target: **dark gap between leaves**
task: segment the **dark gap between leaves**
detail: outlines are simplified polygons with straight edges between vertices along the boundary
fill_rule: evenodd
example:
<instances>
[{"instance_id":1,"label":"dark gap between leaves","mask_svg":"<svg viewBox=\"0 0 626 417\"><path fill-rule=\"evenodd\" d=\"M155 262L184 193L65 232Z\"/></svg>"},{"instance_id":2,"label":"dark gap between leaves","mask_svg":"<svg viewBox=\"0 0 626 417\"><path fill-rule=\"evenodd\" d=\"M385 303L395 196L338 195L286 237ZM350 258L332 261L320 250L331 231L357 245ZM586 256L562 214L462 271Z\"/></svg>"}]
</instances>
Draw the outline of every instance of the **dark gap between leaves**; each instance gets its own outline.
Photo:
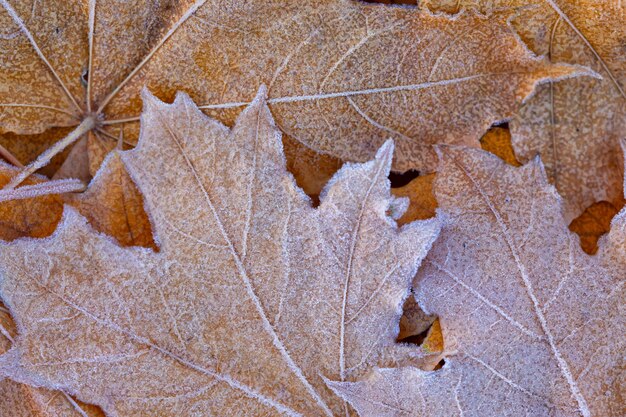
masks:
<instances>
[{"instance_id":1,"label":"dark gap between leaves","mask_svg":"<svg viewBox=\"0 0 626 417\"><path fill-rule=\"evenodd\" d=\"M419 176L420 174L418 170L411 169L404 172L390 172L389 177L391 184L391 188L397 188L402 187L406 185Z\"/></svg>"}]
</instances>

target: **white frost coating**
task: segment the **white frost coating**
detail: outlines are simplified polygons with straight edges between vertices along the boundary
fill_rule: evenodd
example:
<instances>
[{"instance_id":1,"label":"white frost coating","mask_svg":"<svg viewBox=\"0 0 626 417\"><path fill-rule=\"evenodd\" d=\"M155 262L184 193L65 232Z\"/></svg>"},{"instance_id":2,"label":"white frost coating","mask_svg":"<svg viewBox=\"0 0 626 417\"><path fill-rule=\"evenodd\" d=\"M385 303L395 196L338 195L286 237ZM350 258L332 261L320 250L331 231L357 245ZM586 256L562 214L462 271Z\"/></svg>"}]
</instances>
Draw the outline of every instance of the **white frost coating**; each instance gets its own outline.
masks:
<instances>
[{"instance_id":1,"label":"white frost coating","mask_svg":"<svg viewBox=\"0 0 626 417\"><path fill-rule=\"evenodd\" d=\"M615 398L601 386L617 386L619 355L624 343L620 338L626 328L619 314L623 297L621 269L625 259L614 260L612 265L583 253L573 239L561 214L561 200L553 186L548 184L543 166L538 158L520 168L514 168L485 152L457 147L441 147L439 153L441 162L435 192L441 210L449 219L440 239L432 249L415 281L416 298L425 311L440 317L444 336L455 339L458 371L474 383L460 385L459 394L470 414L514 415L552 413L556 410L565 415L611 415ZM500 410L498 405L505 396L510 410ZM606 250L625 250L622 242ZM598 348L615 354L596 355ZM572 332L577 332L576 338L568 338ZM588 318L606 318L600 322ZM591 366L594 371L582 372Z\"/></svg>"},{"instance_id":2,"label":"white frost coating","mask_svg":"<svg viewBox=\"0 0 626 417\"><path fill-rule=\"evenodd\" d=\"M84 183L79 180L73 179L62 179L43 182L31 185L27 185L12 189L5 190L3 189L0 190L0 202L32 198L40 196L54 194L62 194L72 192L77 192L82 191L86 188Z\"/></svg>"},{"instance_id":3,"label":"white frost coating","mask_svg":"<svg viewBox=\"0 0 626 417\"><path fill-rule=\"evenodd\" d=\"M20 369L13 369L15 378L29 374L50 388L62 388L119 415L136 415L149 407L154 414L188 416L192 409L205 415L220 415L232 409L257 410L261 414L338 415L347 405L327 390L321 376L354 380L375 364L386 349L395 344L401 307L416 269L440 230L438 219L413 223L399 228L386 212L391 207L406 205L391 196L387 176L391 162L393 143L386 143L375 162L347 165L332 179L315 210L286 169L281 140L261 90L256 100L240 115L232 130L204 115L186 95L180 93L172 105L161 102L146 92L139 146L120 155L145 199L145 209L151 218L161 251L122 247L92 230L78 213L68 207L56 233L45 240L23 239L0 246L0 291L21 329L14 348L20 351ZM47 347L32 357L26 348L33 339ZM57 334L80 335L59 340Z\"/></svg>"}]
</instances>

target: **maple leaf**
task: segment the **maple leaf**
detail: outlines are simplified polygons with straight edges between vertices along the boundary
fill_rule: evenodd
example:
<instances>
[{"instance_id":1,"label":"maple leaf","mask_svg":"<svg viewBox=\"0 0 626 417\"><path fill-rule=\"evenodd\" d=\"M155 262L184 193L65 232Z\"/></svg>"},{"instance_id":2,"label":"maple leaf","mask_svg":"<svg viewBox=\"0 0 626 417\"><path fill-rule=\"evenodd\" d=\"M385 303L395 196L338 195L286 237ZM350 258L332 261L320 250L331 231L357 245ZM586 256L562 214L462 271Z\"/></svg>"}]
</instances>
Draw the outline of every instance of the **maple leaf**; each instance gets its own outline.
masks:
<instances>
[{"instance_id":1,"label":"maple leaf","mask_svg":"<svg viewBox=\"0 0 626 417\"><path fill-rule=\"evenodd\" d=\"M392 144L388 141L370 163L345 165L322 192L320 206L314 210L285 167L280 134L274 125L262 92L239 117L232 130L202 114L187 95L180 94L170 106L146 93L141 138L136 149L121 154L144 197L160 252L140 248L121 248L110 239L92 230L72 208L66 208L61 225L52 237L41 240L17 240L0 248L0 292L21 330L11 350L0 358L0 374L21 382L65 390L113 415L154 415L231 414L244 409L253 414L326 415L343 413L345 405L326 388L322 377L350 380L360 376L396 339L402 304L418 265L439 232L438 219L411 223L399 229L386 211L407 203L390 195L387 177L391 164Z\"/></svg>"},{"instance_id":2,"label":"maple leaf","mask_svg":"<svg viewBox=\"0 0 626 417\"><path fill-rule=\"evenodd\" d=\"M89 0L86 7L79 1L55 1L45 2L1 0L0 22L6 31L0 40L2 46L0 79L5 87L0 92L0 129L21 133L36 133L53 126L78 126L8 185L12 188L63 148L89 131L88 146L93 152L92 173L123 127L125 140L134 142L141 105L139 92L146 85L161 99L170 100L179 89L188 92L203 110L230 126L243 107L252 100L260 83L268 84L269 104L280 129L313 150L349 160L367 160L389 136L398 139L397 169L415 168L433 169L437 161L429 145L440 142L473 144L493 121L509 117L537 83L589 72L576 67L550 64L535 57L520 43L507 25L507 12L487 17L471 13L452 18L410 8L389 7L344 0L326 0L313 2L261 0L225 3L205 0L142 4Z\"/></svg>"},{"instance_id":3,"label":"maple leaf","mask_svg":"<svg viewBox=\"0 0 626 417\"><path fill-rule=\"evenodd\" d=\"M561 201L553 186L548 184L541 162L537 159L520 168L512 167L483 151L449 147L441 148L441 164L435 187L437 200L446 220L439 239L433 246L415 280L416 299L425 312L439 316L448 354L444 367L440 371L426 372L411 367L378 369L360 382L331 382L331 387L357 409L361 416L399 415L401 409L408 415L449 416L457 415L484 416L556 415L561 416L615 416L624 414L624 358L626 322L623 313L626 236L626 209L615 217L609 235L601 241L598 254L592 257L582 252L576 235L569 231L561 213Z\"/></svg>"},{"instance_id":4,"label":"maple leaf","mask_svg":"<svg viewBox=\"0 0 626 417\"><path fill-rule=\"evenodd\" d=\"M61 217L64 203L69 204L86 217L94 228L115 238L123 246L136 245L150 247L154 247L149 222L144 212L140 194L125 171L117 152L112 152L86 191L80 194L44 195L26 200L18 200L3 202L0 206L0 238L4 240L13 240L20 237L44 237L53 233ZM65 392L36 388L6 379L0 382L0 415L16 417L21 416L59 416L75 417L96 416L101 414L95 407L75 401ZM0 354L8 350L17 332L6 308L0 302ZM6 184L16 174L17 168L0 163L0 184ZM25 181L26 185L45 185L56 182L37 176L32 176Z\"/></svg>"},{"instance_id":5,"label":"maple leaf","mask_svg":"<svg viewBox=\"0 0 626 417\"><path fill-rule=\"evenodd\" d=\"M58 417L99 417L103 416L102 412L95 407L78 402L63 392L31 387L8 379L1 379L0 384L0 415L14 417L47 417L51 416ZM0 302L0 353L5 353L9 348L13 339L17 333L13 322L8 314L8 310Z\"/></svg>"},{"instance_id":6,"label":"maple leaf","mask_svg":"<svg viewBox=\"0 0 626 417\"><path fill-rule=\"evenodd\" d=\"M519 7L524 10L513 22L516 30L534 52L547 56L551 61L584 65L596 71L602 78L579 77L554 84L550 82L538 88L536 94L525 103L510 123L513 148L522 162L527 162L540 152L550 180L564 198L566 220L570 221L593 203L604 200L618 207L623 205L621 184L623 175L623 167L619 145L626 129L626 63L624 59L624 42L626 35L624 17L626 3L610 0L595 1L549 0L467 0L450 2L446 0L428 0L429 6L437 10L455 11L461 8L479 9L484 12L500 7Z\"/></svg>"}]
</instances>

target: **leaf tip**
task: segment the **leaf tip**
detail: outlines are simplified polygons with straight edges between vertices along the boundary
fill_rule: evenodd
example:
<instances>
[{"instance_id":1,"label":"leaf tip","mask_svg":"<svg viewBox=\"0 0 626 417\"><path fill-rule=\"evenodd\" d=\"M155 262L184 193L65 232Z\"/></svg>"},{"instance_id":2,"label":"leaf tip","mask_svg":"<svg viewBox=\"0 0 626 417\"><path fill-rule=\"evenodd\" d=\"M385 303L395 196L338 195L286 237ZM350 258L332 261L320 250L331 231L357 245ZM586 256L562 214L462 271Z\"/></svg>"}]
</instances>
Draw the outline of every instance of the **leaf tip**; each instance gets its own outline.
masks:
<instances>
[{"instance_id":1,"label":"leaf tip","mask_svg":"<svg viewBox=\"0 0 626 417\"><path fill-rule=\"evenodd\" d=\"M394 151L395 145L393 139L387 139L383 144L378 150L374 159L379 163L383 164L386 173L388 174L390 171L393 158Z\"/></svg>"}]
</instances>

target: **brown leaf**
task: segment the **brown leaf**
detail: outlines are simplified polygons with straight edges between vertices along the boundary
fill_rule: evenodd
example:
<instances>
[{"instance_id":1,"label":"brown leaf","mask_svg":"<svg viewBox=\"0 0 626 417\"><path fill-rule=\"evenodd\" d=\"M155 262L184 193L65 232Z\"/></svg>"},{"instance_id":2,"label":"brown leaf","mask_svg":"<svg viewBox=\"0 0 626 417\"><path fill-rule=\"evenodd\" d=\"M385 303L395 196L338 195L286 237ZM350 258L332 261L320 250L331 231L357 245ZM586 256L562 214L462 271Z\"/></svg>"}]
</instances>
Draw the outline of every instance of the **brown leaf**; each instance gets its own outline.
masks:
<instances>
[{"instance_id":1,"label":"brown leaf","mask_svg":"<svg viewBox=\"0 0 626 417\"><path fill-rule=\"evenodd\" d=\"M508 129L500 127L491 127L480 140L481 148L499 157L507 163L513 166L519 167L521 164L517 159L511 144L511 135Z\"/></svg>"},{"instance_id":2,"label":"brown leaf","mask_svg":"<svg viewBox=\"0 0 626 417\"><path fill-rule=\"evenodd\" d=\"M512 140L516 153L523 163L532 159L537 153L541 154L549 178L564 198L566 220L570 221L593 203L604 200L618 206L622 204L622 191L623 165L619 141L626 137L626 64L624 52L626 45L626 26L624 22L626 3L618 1L568 0L466 0L459 2L461 7L478 8L484 11L498 7L522 7L520 14L514 21L514 26L524 40L535 53L546 55L551 61L582 65L593 68L603 79L584 77L541 86L511 121ZM455 10L451 1L429 0L431 7Z\"/></svg>"},{"instance_id":3,"label":"brown leaf","mask_svg":"<svg viewBox=\"0 0 626 417\"><path fill-rule=\"evenodd\" d=\"M82 215L86 217L92 227L100 232L113 237L123 246L140 246L157 249L153 239L149 220L144 210L142 197L125 169L117 151L111 153L85 193L77 194L68 194L64 196L65 203L71 205Z\"/></svg>"},{"instance_id":4,"label":"brown leaf","mask_svg":"<svg viewBox=\"0 0 626 417\"><path fill-rule=\"evenodd\" d=\"M70 205L87 218L94 229L113 237L123 246L141 246L154 248L150 224L143 208L142 198L121 162L117 153L113 152L84 193L56 195L45 195L30 199L10 201L0 203L0 239L9 241L22 237L32 237L39 238L49 236L54 232L61 217L64 203ZM18 170L14 167L0 163L0 187L7 183ZM40 176L34 176L25 181L26 185L46 183L48 180Z\"/></svg>"},{"instance_id":5,"label":"brown leaf","mask_svg":"<svg viewBox=\"0 0 626 417\"><path fill-rule=\"evenodd\" d=\"M0 145L7 149L21 164L26 165L30 163L40 154L48 148L71 132L72 128L52 128L43 133L24 135L20 135L10 132L0 133ZM49 164L37 172L51 177L60 168L70 151L67 150L54 158ZM75 176L72 178L80 178Z\"/></svg>"},{"instance_id":6,"label":"brown leaf","mask_svg":"<svg viewBox=\"0 0 626 417\"><path fill-rule=\"evenodd\" d=\"M398 336L398 340L405 341L410 338L418 336L428 330L436 319L436 317L430 316L423 312L421 308L417 304L414 297L408 297L405 301L403 308L403 314L400 320L400 331Z\"/></svg>"},{"instance_id":7,"label":"brown leaf","mask_svg":"<svg viewBox=\"0 0 626 417\"><path fill-rule=\"evenodd\" d=\"M554 188L548 184L543 167L538 159L520 168L512 167L486 152L455 147L441 148L441 163L436 184L436 196L447 222L416 277L416 298L424 311L439 316L449 355L442 370L428 373L411 367L378 370L358 383L332 383L331 387L358 410L362 417L400 415L400 410L415 416L455 416L459 415L504 416L536 415L541 416L615 416L624 414L624 359L626 318L623 314L626 237L626 209L616 216L611 232L601 243L598 255L591 257L580 250L577 237L569 231L561 213L560 199Z\"/></svg>"},{"instance_id":8,"label":"brown leaf","mask_svg":"<svg viewBox=\"0 0 626 417\"><path fill-rule=\"evenodd\" d=\"M424 220L435 216L435 211L437 204L433 192L433 182L435 178L435 174L428 174L419 176L403 187L395 188L391 192L397 197L407 197L410 201L409 207L402 217L398 219L398 224L405 224L417 220Z\"/></svg>"},{"instance_id":9,"label":"brown leaf","mask_svg":"<svg viewBox=\"0 0 626 417\"><path fill-rule=\"evenodd\" d=\"M404 202L390 195L388 177L393 147L388 141L370 163L344 165L321 194L321 204L315 210L286 170L281 140L261 93L240 117L232 130L202 114L187 95L180 94L171 106L146 93L139 147L121 156L144 196L160 249L158 253L141 248L121 248L110 239L92 230L75 210L67 208L58 231L46 240L20 240L0 246L0 293L16 319L21 332L10 352L0 357L0 373L22 382L63 388L115 415L232 415L243 409L254 415L317 415L344 414L345 404L326 389L322 377L350 380L359 376L396 340L401 308L418 265L439 232L436 218L399 227L385 214L388 206Z\"/></svg>"},{"instance_id":10,"label":"brown leaf","mask_svg":"<svg viewBox=\"0 0 626 417\"><path fill-rule=\"evenodd\" d=\"M605 201L601 201L593 204L589 207L578 217L571 222L569 229L579 235L582 249L587 253L591 255L595 254L598 249L598 241L600 237L610 231L611 221L619 211L614 205Z\"/></svg>"},{"instance_id":11,"label":"brown leaf","mask_svg":"<svg viewBox=\"0 0 626 417\"><path fill-rule=\"evenodd\" d=\"M319 202L319 195L324 187L330 179L342 165L341 160L328 155L319 154L308 148L301 143L291 138L284 136L283 141L288 170L293 174L298 186L302 188L307 194L313 198L316 204Z\"/></svg>"},{"instance_id":12,"label":"brown leaf","mask_svg":"<svg viewBox=\"0 0 626 417\"><path fill-rule=\"evenodd\" d=\"M62 215L63 203L62 198L58 195L45 195L33 199L23 200L8 201L0 203L0 239L9 241L21 237L43 237L48 236L55 230L56 226ZM0 188L9 182L12 177L18 172L17 168L11 166L7 164L0 162ZM25 181L26 185L42 183L48 181L44 177L38 176L33 176Z\"/></svg>"},{"instance_id":13,"label":"brown leaf","mask_svg":"<svg viewBox=\"0 0 626 417\"><path fill-rule=\"evenodd\" d=\"M283 131L313 150L343 159L366 161L389 136L398 140L398 156L395 166L399 171L414 167L432 170L437 162L430 145L437 142L462 143L477 147L476 141L493 121L509 117L539 82L585 73L579 68L549 64L532 56L518 41L506 23L510 13L497 13L487 17L469 13L452 19L411 8L389 7L344 0L323 0L314 2L261 0L225 3L203 0L150 3L99 1L80 2L55 0L46 2L1 0L0 25L4 31L0 41L0 82L7 87L0 91L0 129L22 133L38 133L52 126L78 126L76 136L94 129L106 139L116 138L122 125L129 141L136 137L141 104L139 92L146 84L160 99L171 100L177 90L187 91L204 110L230 126L246 103L252 100L260 84L268 85L270 109Z\"/></svg>"}]
</instances>

